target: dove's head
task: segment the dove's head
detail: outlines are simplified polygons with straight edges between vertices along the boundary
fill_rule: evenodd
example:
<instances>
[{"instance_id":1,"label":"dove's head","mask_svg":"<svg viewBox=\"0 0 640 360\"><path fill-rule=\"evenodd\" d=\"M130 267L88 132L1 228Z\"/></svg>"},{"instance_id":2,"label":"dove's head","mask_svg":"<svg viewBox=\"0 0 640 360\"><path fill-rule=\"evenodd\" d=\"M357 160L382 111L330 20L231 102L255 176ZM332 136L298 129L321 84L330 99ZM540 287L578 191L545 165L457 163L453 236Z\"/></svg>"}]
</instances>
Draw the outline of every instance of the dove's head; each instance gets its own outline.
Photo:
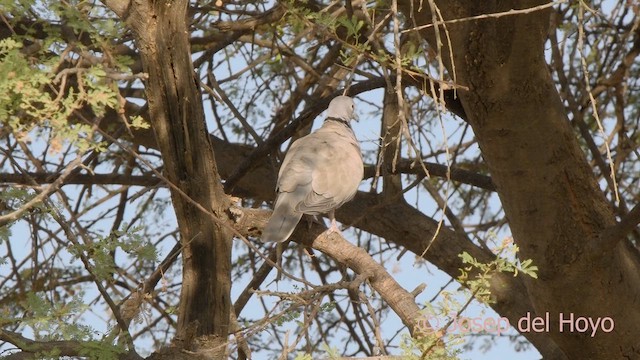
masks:
<instances>
[{"instance_id":1,"label":"dove's head","mask_svg":"<svg viewBox=\"0 0 640 360\"><path fill-rule=\"evenodd\" d=\"M352 119L358 120L357 114L355 112L355 104L352 98L347 96L336 96L330 103L327 112L327 118L336 118L347 122Z\"/></svg>"}]
</instances>

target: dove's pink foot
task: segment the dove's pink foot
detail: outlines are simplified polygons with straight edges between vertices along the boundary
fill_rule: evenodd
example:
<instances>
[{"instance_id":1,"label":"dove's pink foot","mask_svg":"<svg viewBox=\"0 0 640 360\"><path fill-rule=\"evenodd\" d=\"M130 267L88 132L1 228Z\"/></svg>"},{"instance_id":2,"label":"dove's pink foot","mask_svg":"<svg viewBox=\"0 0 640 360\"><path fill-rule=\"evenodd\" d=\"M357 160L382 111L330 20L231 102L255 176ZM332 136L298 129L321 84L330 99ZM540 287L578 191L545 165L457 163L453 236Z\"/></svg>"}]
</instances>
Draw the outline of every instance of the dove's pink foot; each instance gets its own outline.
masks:
<instances>
[{"instance_id":1,"label":"dove's pink foot","mask_svg":"<svg viewBox=\"0 0 640 360\"><path fill-rule=\"evenodd\" d=\"M328 234L333 233L341 233L340 229L339 229L337 224L335 220L336 219L331 219L331 225L328 229L327 232Z\"/></svg>"}]
</instances>

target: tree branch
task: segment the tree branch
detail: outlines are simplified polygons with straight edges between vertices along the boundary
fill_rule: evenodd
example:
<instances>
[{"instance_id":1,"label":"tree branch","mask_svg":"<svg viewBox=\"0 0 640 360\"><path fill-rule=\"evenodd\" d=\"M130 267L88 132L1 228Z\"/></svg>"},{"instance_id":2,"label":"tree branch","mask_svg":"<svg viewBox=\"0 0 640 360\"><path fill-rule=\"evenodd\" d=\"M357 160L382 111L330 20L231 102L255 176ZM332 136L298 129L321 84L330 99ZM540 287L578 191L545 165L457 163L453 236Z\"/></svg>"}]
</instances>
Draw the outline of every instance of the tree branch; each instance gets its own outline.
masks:
<instances>
[{"instance_id":1,"label":"tree branch","mask_svg":"<svg viewBox=\"0 0 640 360\"><path fill-rule=\"evenodd\" d=\"M161 185L162 180L152 175L137 175L115 174L79 174L75 173L65 178L64 183L60 186L69 185L112 185L116 184L151 187ZM61 173L56 173L27 172L23 174L11 173L0 173L0 184L14 184L33 185L28 179L32 179L39 184L51 183L61 178Z\"/></svg>"},{"instance_id":2,"label":"tree branch","mask_svg":"<svg viewBox=\"0 0 640 360\"><path fill-rule=\"evenodd\" d=\"M608 228L603 231L600 237L596 237L596 246L599 251L593 251L597 254L601 254L605 250L609 250L615 247L617 243L621 241L629 234L637 228L638 224L640 224L640 203L638 203L615 225Z\"/></svg>"},{"instance_id":3,"label":"tree branch","mask_svg":"<svg viewBox=\"0 0 640 360\"><path fill-rule=\"evenodd\" d=\"M338 262L347 266L358 274L370 274L369 281L371 285L397 314L413 336L417 336L417 331L425 330L430 333L434 333L428 322L424 321L419 308L410 292L401 287L382 265L378 264L365 249L355 246L336 233L327 234L320 225L311 231L323 231L313 242L304 241L304 243L332 257Z\"/></svg>"},{"instance_id":4,"label":"tree branch","mask_svg":"<svg viewBox=\"0 0 640 360\"><path fill-rule=\"evenodd\" d=\"M82 185L113 185L118 184L122 185L143 186L153 187L154 186L165 186L160 179L152 175L102 174L72 174L66 178L62 186L75 184ZM25 174L5 173L0 173L0 184L17 184L32 185L29 179L33 179L39 184L51 183L60 178L60 173L50 173L30 172ZM491 177L455 167L451 169L451 180L470 185L490 191L495 191L495 186L490 178ZM398 161L394 172L390 164L386 164L385 169L391 174L406 174L425 175L421 165L417 165L414 161L406 159L402 159ZM446 178L448 169L446 165L428 162L424 162L423 164L432 176ZM365 165L364 179L373 178L376 174L375 165ZM234 144L227 144L233 148Z\"/></svg>"},{"instance_id":5,"label":"tree branch","mask_svg":"<svg viewBox=\"0 0 640 360\"><path fill-rule=\"evenodd\" d=\"M5 215L0 216L0 227L1 227L20 218L26 211L39 204L50 195L59 190L59 189L63 184L66 178L74 171L76 167L82 163L82 155L78 155L72 162L68 164L62 173L45 189L26 203L21 206L20 208Z\"/></svg>"},{"instance_id":6,"label":"tree branch","mask_svg":"<svg viewBox=\"0 0 640 360\"><path fill-rule=\"evenodd\" d=\"M213 25L218 28L222 34L226 34L224 38L213 42L212 47L205 50L201 56L194 60L194 68L199 68L204 62L209 61L214 54L236 41L242 36L253 32L258 26L269 23L275 22L282 18L285 12L285 8L281 5L277 5L265 12L258 17L236 22L219 22ZM191 43L209 42L204 38L195 38L190 40Z\"/></svg>"},{"instance_id":7,"label":"tree branch","mask_svg":"<svg viewBox=\"0 0 640 360\"><path fill-rule=\"evenodd\" d=\"M490 176L484 175L471 171L453 167L450 175L451 180L470 185L490 191L496 191L495 185ZM418 162L407 159L402 159L397 162L394 170L392 164L388 163L384 164L386 170L390 174L406 174L425 175L422 165ZM428 170L430 175L445 178L449 169L446 165L428 162L423 162L424 167ZM373 178L376 174L376 170L374 165L365 165L364 179Z\"/></svg>"},{"instance_id":8,"label":"tree branch","mask_svg":"<svg viewBox=\"0 0 640 360\"><path fill-rule=\"evenodd\" d=\"M124 20L127 15L127 12L130 4L130 0L101 0L104 5L112 11L119 17Z\"/></svg>"},{"instance_id":9,"label":"tree branch","mask_svg":"<svg viewBox=\"0 0 640 360\"><path fill-rule=\"evenodd\" d=\"M0 329L0 340L14 345L23 351L2 357L7 360L28 359L33 359L40 358L35 355L38 353L51 353L55 352L59 356L86 356L88 350L96 346L90 342L85 342L69 340L63 341L35 341L25 337L18 333ZM110 344L102 344L99 346L110 346L114 352L120 352L117 359L124 360L132 360L143 359L139 355L134 352L124 352Z\"/></svg>"}]
</instances>

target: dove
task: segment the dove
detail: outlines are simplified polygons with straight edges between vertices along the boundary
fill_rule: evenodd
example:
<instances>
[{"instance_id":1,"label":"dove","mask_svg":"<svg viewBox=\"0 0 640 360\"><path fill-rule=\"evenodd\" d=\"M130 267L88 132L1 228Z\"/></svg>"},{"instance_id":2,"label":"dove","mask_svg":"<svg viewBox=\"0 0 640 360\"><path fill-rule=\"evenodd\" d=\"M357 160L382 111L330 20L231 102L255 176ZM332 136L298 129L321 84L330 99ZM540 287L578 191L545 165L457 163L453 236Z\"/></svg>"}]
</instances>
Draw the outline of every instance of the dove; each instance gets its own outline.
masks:
<instances>
[{"instance_id":1,"label":"dove","mask_svg":"<svg viewBox=\"0 0 640 360\"><path fill-rule=\"evenodd\" d=\"M262 234L262 242L282 242L287 240L294 230L303 214L315 215L328 214L331 220L331 226L328 231L339 232L334 215L336 209L353 198L363 177L364 169L360 147L349 121L356 118L354 100L347 96L338 96L331 101L328 108L326 120L318 130L293 142L283 161L279 171L276 190L277 196L273 213Z\"/></svg>"}]
</instances>

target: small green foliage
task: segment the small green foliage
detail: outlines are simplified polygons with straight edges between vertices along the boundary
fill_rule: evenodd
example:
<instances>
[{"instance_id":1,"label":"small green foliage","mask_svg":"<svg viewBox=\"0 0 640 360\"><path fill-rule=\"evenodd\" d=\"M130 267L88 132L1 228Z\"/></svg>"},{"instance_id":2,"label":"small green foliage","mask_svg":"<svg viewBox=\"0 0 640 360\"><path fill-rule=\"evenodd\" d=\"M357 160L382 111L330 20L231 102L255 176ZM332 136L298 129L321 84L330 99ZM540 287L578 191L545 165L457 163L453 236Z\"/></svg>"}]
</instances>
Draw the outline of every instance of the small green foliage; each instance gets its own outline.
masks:
<instances>
[{"instance_id":1,"label":"small green foliage","mask_svg":"<svg viewBox=\"0 0 640 360\"><path fill-rule=\"evenodd\" d=\"M124 352L123 348L113 345L97 341L85 341L78 343L81 347L78 354L89 359L102 360L114 360L118 359L120 354ZM37 359L48 359L55 360L60 359L61 350L57 348L53 348L52 350L44 352L37 352L35 355Z\"/></svg>"},{"instance_id":2,"label":"small green foliage","mask_svg":"<svg viewBox=\"0 0 640 360\"><path fill-rule=\"evenodd\" d=\"M108 75L115 72L128 72L133 60L126 56L101 57L95 48L89 48L82 42L67 43L65 39L72 31L78 36L90 37L105 55L111 51L111 39L120 37L124 31L123 24L101 14L91 14L101 9L81 0L72 0L68 2L51 1L37 2L26 0L17 2L2 0L0 6L4 12L18 14L35 13L54 22L64 23L64 28L42 24L46 37L33 37L32 31L0 40L0 122L11 129L17 139L28 141L34 132L46 129L49 133L49 152L61 153L64 145L76 146L79 153L89 150L103 151L105 146L94 138L92 125L81 121L77 114L77 110L89 108L98 117L103 116L107 107L115 109L119 107L117 82ZM15 21L23 16L9 17L5 21ZM31 44L25 49L22 44ZM77 119L72 123L69 119Z\"/></svg>"},{"instance_id":3,"label":"small green foliage","mask_svg":"<svg viewBox=\"0 0 640 360\"><path fill-rule=\"evenodd\" d=\"M465 251L458 256L465 265L461 270L461 274L457 279L464 286L453 292L444 290L440 292L438 303L427 303L421 317L417 322L415 331L416 337L412 338L407 334L403 342L402 347L406 359L455 359L461 352L467 336L470 332L482 333L485 329L479 325L471 329L470 321L479 317L471 319L461 316L473 298L485 304L489 304L493 301L490 284L491 278L496 274L502 272L513 273L515 277L520 272L524 273L535 278L537 269L530 260L519 261L517 257L518 249L510 239L505 239L494 251L496 259L489 263L482 263ZM467 331L461 330L465 320L468 327Z\"/></svg>"},{"instance_id":4,"label":"small green foliage","mask_svg":"<svg viewBox=\"0 0 640 360\"><path fill-rule=\"evenodd\" d=\"M76 294L67 301L50 301L42 292L27 292L25 298L17 305L22 309L20 318L6 318L3 313L0 323L4 324L11 323L17 323L32 330L35 340L42 341L53 341L70 340L77 341L81 348L79 352L81 356L85 356L91 359L111 360L117 358L119 354L124 353L124 348L102 341L95 339L96 332L90 327L77 322L77 314L85 312L88 306L84 302L81 294ZM49 351L36 353L36 359L58 359L61 351L55 348Z\"/></svg>"},{"instance_id":5,"label":"small green foliage","mask_svg":"<svg viewBox=\"0 0 640 360\"><path fill-rule=\"evenodd\" d=\"M85 356L90 359L101 360L113 360L118 359L118 355L124 352L124 350L122 347L101 342L95 341L87 341L82 343L82 348L78 355Z\"/></svg>"},{"instance_id":6,"label":"small green foliage","mask_svg":"<svg viewBox=\"0 0 640 360\"><path fill-rule=\"evenodd\" d=\"M329 312L335 309L336 305L335 302L331 301L332 302L329 302L321 304L320 309L321 312Z\"/></svg>"},{"instance_id":7,"label":"small green foliage","mask_svg":"<svg viewBox=\"0 0 640 360\"><path fill-rule=\"evenodd\" d=\"M348 36L353 36L357 40L360 31L364 25L364 20L358 20L354 14L350 20L347 16L339 17L337 21L338 23L346 28Z\"/></svg>"},{"instance_id":8,"label":"small green foliage","mask_svg":"<svg viewBox=\"0 0 640 360\"><path fill-rule=\"evenodd\" d=\"M1 226L0 229L0 244L3 244L4 242L8 242L11 235L11 230L9 226ZM0 200L1 203L3 201L1 200Z\"/></svg>"},{"instance_id":9,"label":"small green foliage","mask_svg":"<svg viewBox=\"0 0 640 360\"><path fill-rule=\"evenodd\" d=\"M0 203L4 203L9 212L16 210L34 198L36 194L28 189L12 187L6 187L0 193ZM43 203L36 203L26 214L46 214L50 209ZM8 227L0 228L0 242L9 238L10 232Z\"/></svg>"},{"instance_id":10,"label":"small green foliage","mask_svg":"<svg viewBox=\"0 0 640 360\"><path fill-rule=\"evenodd\" d=\"M421 336L412 337L407 334L403 334L403 340L400 345L403 359L410 360L419 360L423 359L436 360L457 360L461 350L452 348L454 341L448 339L446 345L438 332L424 334Z\"/></svg>"},{"instance_id":11,"label":"small green foliage","mask_svg":"<svg viewBox=\"0 0 640 360\"><path fill-rule=\"evenodd\" d=\"M85 311L87 306L82 299L80 295L76 295L66 302L53 302L44 297L42 293L29 292L20 305L28 315L21 319L19 319L22 325L32 328L37 339L48 340L87 340L91 338L93 334L93 330L89 327L78 323L74 320L75 314Z\"/></svg>"},{"instance_id":12,"label":"small green foliage","mask_svg":"<svg viewBox=\"0 0 640 360\"><path fill-rule=\"evenodd\" d=\"M342 357L338 348L329 346L327 343L321 343L320 348L324 353L322 357L324 359L330 359L328 360L337 359L341 359ZM310 354L304 353L299 351L294 359L295 360L311 360L315 358Z\"/></svg>"},{"instance_id":13,"label":"small green foliage","mask_svg":"<svg viewBox=\"0 0 640 360\"><path fill-rule=\"evenodd\" d=\"M29 140L29 133L38 126L51 129L50 151L56 153L62 151L63 144L68 143L75 144L80 152L92 149L102 149L102 144L94 140L91 125L84 123L69 123L68 119L72 117L73 113L82 106L89 105L97 115L103 114L107 105L112 107L117 104L115 92L111 89L104 70L99 66L94 66L87 69L66 69L57 74L53 71L58 67L56 58L44 59L36 66L31 64L26 55L21 52L22 45L12 38L0 40L0 120L11 128L18 139ZM77 78L78 88L66 87L68 78L73 75Z\"/></svg>"},{"instance_id":14,"label":"small green foliage","mask_svg":"<svg viewBox=\"0 0 640 360\"><path fill-rule=\"evenodd\" d=\"M514 276L517 276L518 272L518 270L523 273L535 279L539 278L538 277L537 275L538 267L534 265L532 265L532 261L531 259L527 259L520 262L520 266L519 267L515 267L514 272Z\"/></svg>"},{"instance_id":15,"label":"small green foliage","mask_svg":"<svg viewBox=\"0 0 640 360\"><path fill-rule=\"evenodd\" d=\"M313 358L310 354L306 354L304 353L298 352L295 357L294 360L313 360Z\"/></svg>"},{"instance_id":16,"label":"small green foliage","mask_svg":"<svg viewBox=\"0 0 640 360\"><path fill-rule=\"evenodd\" d=\"M507 273L513 273L515 277L520 272L537 279L537 266L532 265L532 259L521 261L516 258L519 249L511 240L505 240L495 251L496 255L496 259L489 263L482 263L466 252L459 255L463 263L469 265L460 269L461 273L457 280L465 285L474 293L476 298L483 302L491 303L490 280L494 274L502 272ZM509 257L515 258L515 260L510 260ZM471 277L472 273L476 275Z\"/></svg>"},{"instance_id":17,"label":"small green foliage","mask_svg":"<svg viewBox=\"0 0 640 360\"><path fill-rule=\"evenodd\" d=\"M300 311L295 310L292 310L288 311L280 317L275 321L276 325L281 326L285 323L295 320L300 317L301 313Z\"/></svg>"},{"instance_id":18,"label":"small green foliage","mask_svg":"<svg viewBox=\"0 0 640 360\"><path fill-rule=\"evenodd\" d=\"M321 349L322 350L326 352L326 356L330 359L340 359L341 357L340 351L339 351L337 347L332 347L326 343L322 343L320 347Z\"/></svg>"},{"instance_id":19,"label":"small green foliage","mask_svg":"<svg viewBox=\"0 0 640 360\"><path fill-rule=\"evenodd\" d=\"M290 12L294 14L308 22L316 24L329 29L335 29L337 21L337 19L330 14L326 12L315 12L307 7L302 7L296 6L295 2L291 2Z\"/></svg>"},{"instance_id":20,"label":"small green foliage","mask_svg":"<svg viewBox=\"0 0 640 360\"><path fill-rule=\"evenodd\" d=\"M144 120L141 116L135 116L131 118L131 127L135 129L146 129L150 128L150 124Z\"/></svg>"},{"instance_id":21,"label":"small green foliage","mask_svg":"<svg viewBox=\"0 0 640 360\"><path fill-rule=\"evenodd\" d=\"M408 359L423 359L425 354L427 359L456 359L461 350L458 346L464 344L464 335L459 333L447 333L447 321L449 321L452 314L459 312L464 306L459 300L456 295L443 290L440 294L440 299L437 304L427 303L421 313L421 317L417 322L413 339L409 334L405 334L401 346L403 350L403 355Z\"/></svg>"},{"instance_id":22,"label":"small green foliage","mask_svg":"<svg viewBox=\"0 0 640 360\"><path fill-rule=\"evenodd\" d=\"M113 253L118 249L120 249L136 261L156 261L158 256L157 249L141 235L143 228L131 228L133 229L115 231L108 236L97 240L89 244L83 244L71 247L70 250L73 254L79 257L80 252L87 254L94 266L92 270L95 275L100 279L109 279L115 271L116 267L114 260ZM125 223L122 228L128 228Z\"/></svg>"},{"instance_id":23,"label":"small green foliage","mask_svg":"<svg viewBox=\"0 0 640 360\"><path fill-rule=\"evenodd\" d=\"M174 315L177 314L178 309L174 306L170 306L166 308L166 313L170 315Z\"/></svg>"},{"instance_id":24,"label":"small green foliage","mask_svg":"<svg viewBox=\"0 0 640 360\"><path fill-rule=\"evenodd\" d=\"M112 234L112 238L123 251L132 256L135 256L138 260L156 261L158 257L157 249L140 234L144 229L140 227L135 227L124 231L116 231ZM127 223L122 225L124 228L128 227Z\"/></svg>"}]
</instances>

